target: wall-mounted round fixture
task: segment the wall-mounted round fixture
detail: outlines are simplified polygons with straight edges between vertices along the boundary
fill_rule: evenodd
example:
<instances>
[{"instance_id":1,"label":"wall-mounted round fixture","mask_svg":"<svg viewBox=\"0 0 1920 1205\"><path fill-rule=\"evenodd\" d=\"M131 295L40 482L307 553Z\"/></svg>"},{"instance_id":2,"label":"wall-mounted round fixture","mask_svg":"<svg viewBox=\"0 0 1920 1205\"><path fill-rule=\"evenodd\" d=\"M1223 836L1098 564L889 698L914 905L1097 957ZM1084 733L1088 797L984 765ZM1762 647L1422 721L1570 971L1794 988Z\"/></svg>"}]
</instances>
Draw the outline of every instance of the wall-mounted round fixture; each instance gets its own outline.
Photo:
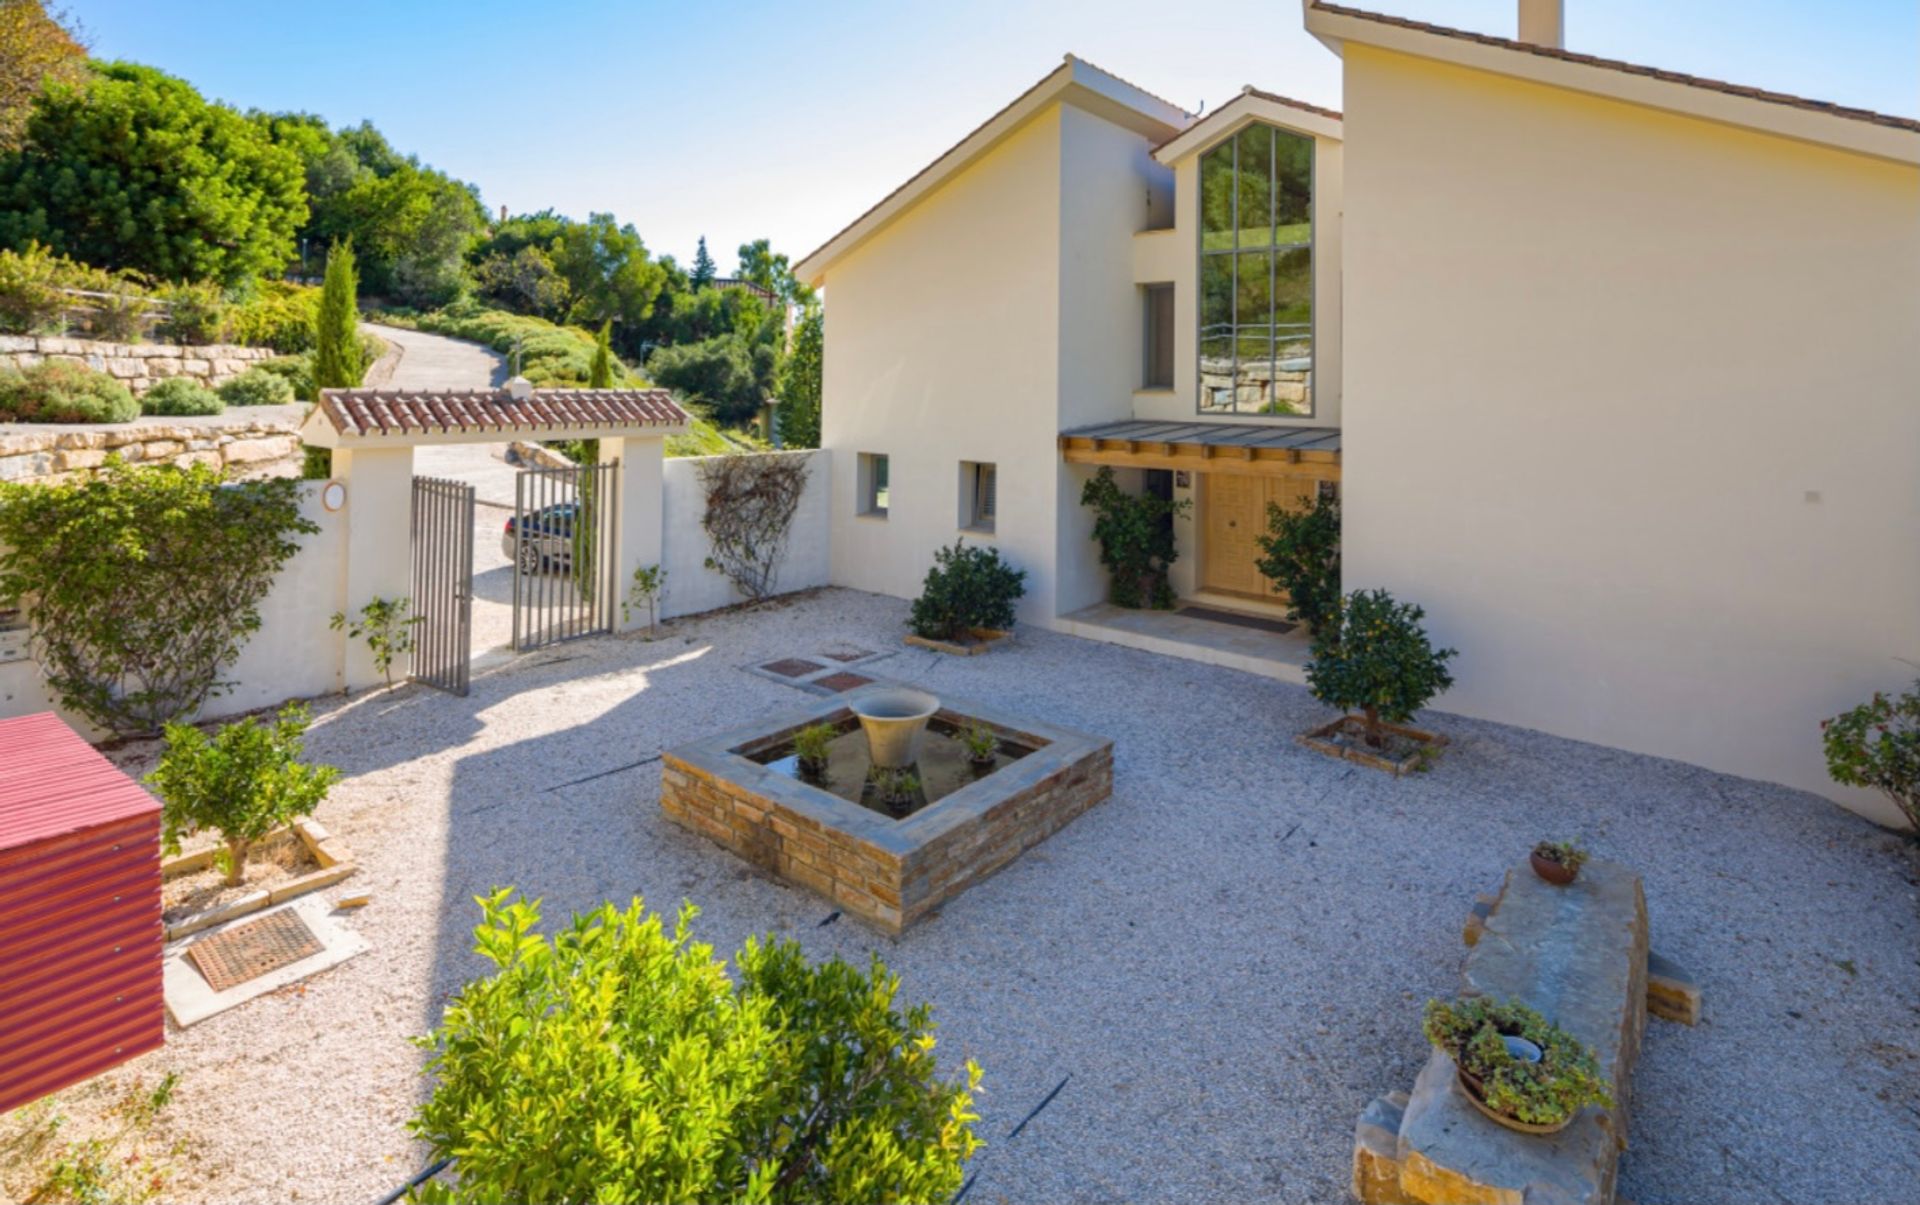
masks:
<instances>
[{"instance_id":1,"label":"wall-mounted round fixture","mask_svg":"<svg viewBox=\"0 0 1920 1205\"><path fill-rule=\"evenodd\" d=\"M327 482L322 488L320 497L323 507L330 512L338 512L346 503L346 489L344 483L337 480Z\"/></svg>"}]
</instances>

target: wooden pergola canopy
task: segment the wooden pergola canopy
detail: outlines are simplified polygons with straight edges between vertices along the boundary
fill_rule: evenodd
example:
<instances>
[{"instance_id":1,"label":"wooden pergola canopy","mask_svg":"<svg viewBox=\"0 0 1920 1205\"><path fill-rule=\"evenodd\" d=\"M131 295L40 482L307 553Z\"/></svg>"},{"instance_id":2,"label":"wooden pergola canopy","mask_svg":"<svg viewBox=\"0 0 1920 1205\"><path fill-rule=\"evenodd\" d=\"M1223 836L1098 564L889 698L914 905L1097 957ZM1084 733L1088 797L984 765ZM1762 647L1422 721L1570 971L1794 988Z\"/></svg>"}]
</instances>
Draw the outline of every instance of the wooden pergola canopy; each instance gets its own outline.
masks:
<instances>
[{"instance_id":1,"label":"wooden pergola canopy","mask_svg":"<svg viewBox=\"0 0 1920 1205\"><path fill-rule=\"evenodd\" d=\"M1170 469L1269 477L1311 477L1327 481L1340 479L1340 431L1336 428L1290 427L1217 423L1176 423L1130 420L1062 432L1058 440L1065 462L1149 469Z\"/></svg>"}]
</instances>

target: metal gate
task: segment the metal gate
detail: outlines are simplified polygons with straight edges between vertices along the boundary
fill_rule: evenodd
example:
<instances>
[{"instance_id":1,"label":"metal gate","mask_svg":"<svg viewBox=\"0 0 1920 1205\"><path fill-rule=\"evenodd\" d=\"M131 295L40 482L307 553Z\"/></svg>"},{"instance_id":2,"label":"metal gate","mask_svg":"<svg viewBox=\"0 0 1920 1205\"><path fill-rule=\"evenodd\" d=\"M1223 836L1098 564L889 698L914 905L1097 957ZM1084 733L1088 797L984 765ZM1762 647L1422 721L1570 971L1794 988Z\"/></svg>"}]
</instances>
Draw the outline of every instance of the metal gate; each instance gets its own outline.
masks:
<instances>
[{"instance_id":1,"label":"metal gate","mask_svg":"<svg viewBox=\"0 0 1920 1205\"><path fill-rule=\"evenodd\" d=\"M513 647L525 651L566 640L613 631L618 596L615 565L618 461L603 464L523 469L516 479L516 513L507 530L507 542L514 560Z\"/></svg>"},{"instance_id":2,"label":"metal gate","mask_svg":"<svg viewBox=\"0 0 1920 1205\"><path fill-rule=\"evenodd\" d=\"M414 650L412 679L464 697L469 689L475 491L473 485L447 480L415 476L412 487L411 526L413 569Z\"/></svg>"}]
</instances>

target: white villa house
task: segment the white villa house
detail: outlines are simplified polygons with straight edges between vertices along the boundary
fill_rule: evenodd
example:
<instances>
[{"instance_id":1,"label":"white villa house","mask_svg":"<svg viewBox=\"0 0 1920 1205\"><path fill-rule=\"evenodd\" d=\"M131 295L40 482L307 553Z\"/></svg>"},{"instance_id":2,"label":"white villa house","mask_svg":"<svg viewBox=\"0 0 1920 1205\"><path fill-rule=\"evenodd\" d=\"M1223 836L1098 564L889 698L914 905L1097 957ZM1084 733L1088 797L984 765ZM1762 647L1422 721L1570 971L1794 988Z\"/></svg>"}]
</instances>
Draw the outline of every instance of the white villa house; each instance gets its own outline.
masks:
<instances>
[{"instance_id":1,"label":"white villa house","mask_svg":"<svg viewBox=\"0 0 1920 1205\"><path fill-rule=\"evenodd\" d=\"M914 596L937 548L960 536L994 546L1029 574L1024 621L1297 679L1305 642L1274 636L1267 654L1185 637L1181 616L1115 616L1080 491L1099 465L1113 466L1127 488L1194 500L1176 526L1181 601L1258 617L1280 603L1254 565L1267 504L1339 492L1347 588L1383 587L1426 608L1432 637L1461 651L1444 708L1819 791L1886 821L1892 809L1827 781L1817 724L1875 691L1911 681L1920 652L1920 122L1571 53L1562 48L1559 0L1521 0L1518 39L1466 33L1309 0L1305 27L1344 60L1344 114L1250 87L1202 119L1072 56L798 265L827 300L823 445L831 451L832 581L889 595Z\"/></svg>"}]
</instances>

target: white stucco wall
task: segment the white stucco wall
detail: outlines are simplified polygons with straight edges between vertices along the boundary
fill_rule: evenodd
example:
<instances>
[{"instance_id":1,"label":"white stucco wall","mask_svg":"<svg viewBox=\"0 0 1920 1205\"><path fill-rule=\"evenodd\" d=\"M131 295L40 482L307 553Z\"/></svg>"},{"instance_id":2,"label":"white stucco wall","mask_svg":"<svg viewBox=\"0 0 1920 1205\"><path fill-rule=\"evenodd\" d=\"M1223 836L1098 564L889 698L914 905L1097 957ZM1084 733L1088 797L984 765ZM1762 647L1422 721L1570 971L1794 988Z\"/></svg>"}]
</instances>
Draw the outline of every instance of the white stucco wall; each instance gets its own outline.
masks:
<instances>
[{"instance_id":1,"label":"white stucco wall","mask_svg":"<svg viewBox=\"0 0 1920 1205\"><path fill-rule=\"evenodd\" d=\"M1916 673L1898 658L1920 658L1920 182L1914 167L1348 44L1346 56L1345 567L1348 588L1383 586L1426 607L1435 639L1460 648L1455 687L1437 706L1823 792L1885 821L1894 813L1876 797L1832 788L1820 754L1818 721Z\"/></svg>"},{"instance_id":2,"label":"white stucco wall","mask_svg":"<svg viewBox=\"0 0 1920 1205\"><path fill-rule=\"evenodd\" d=\"M300 537L300 548L282 569L261 606L262 625L222 677L235 683L234 689L210 701L202 718L230 716L290 699L315 696L340 690L345 643L343 635L329 630L329 617L343 606L348 512L328 512L318 503L318 483L303 483L302 513L322 528L317 534ZM53 709L85 733L91 729L85 720L63 711L49 695L37 664L30 660L0 661L0 719Z\"/></svg>"},{"instance_id":3,"label":"white stucco wall","mask_svg":"<svg viewBox=\"0 0 1920 1205\"><path fill-rule=\"evenodd\" d=\"M735 604L744 600L724 575L705 566L712 544L704 529L705 491L700 478L700 465L710 458L670 458L664 462L662 476L663 553L661 561L668 573L661 618L699 613ZM776 571L776 592L783 593L825 585L829 582L829 507L832 456L823 450L767 454L788 459L802 459L808 464L808 480L791 524L785 554ZM644 623L644 616L635 616L635 626Z\"/></svg>"},{"instance_id":4,"label":"white stucco wall","mask_svg":"<svg viewBox=\"0 0 1920 1205\"><path fill-rule=\"evenodd\" d=\"M832 451L832 580L836 584L903 597L916 596L936 549L967 533L970 542L991 543L1029 575L1022 620L1050 620L1059 482L1057 435L1060 334L1060 106L1054 105L1020 127L986 155L831 267L827 278L822 443ZM985 461L998 465L998 520L991 538L959 531L959 462ZM857 514L858 457L863 452L889 456L891 506L885 518Z\"/></svg>"}]
</instances>

